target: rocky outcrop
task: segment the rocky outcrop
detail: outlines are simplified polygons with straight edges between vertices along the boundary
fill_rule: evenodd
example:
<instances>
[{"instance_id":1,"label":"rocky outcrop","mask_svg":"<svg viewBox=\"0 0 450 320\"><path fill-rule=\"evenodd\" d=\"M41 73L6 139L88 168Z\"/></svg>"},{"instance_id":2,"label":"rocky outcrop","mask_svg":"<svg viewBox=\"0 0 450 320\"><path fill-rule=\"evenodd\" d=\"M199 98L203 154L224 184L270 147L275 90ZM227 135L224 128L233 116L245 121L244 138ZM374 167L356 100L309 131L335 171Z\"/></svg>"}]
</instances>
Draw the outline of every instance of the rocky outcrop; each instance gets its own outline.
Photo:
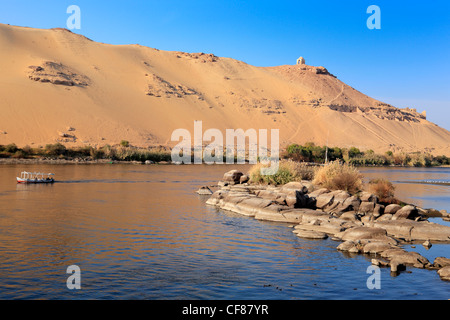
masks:
<instances>
[{"instance_id":1,"label":"rocky outcrop","mask_svg":"<svg viewBox=\"0 0 450 320\"><path fill-rule=\"evenodd\" d=\"M46 61L41 64L43 65L35 66L33 65L28 67L28 78L31 80L46 83L51 83L56 85L71 86L76 86L85 87L89 85L90 81L88 77L75 72L75 71L68 67L60 63L50 61Z\"/></svg>"},{"instance_id":2,"label":"rocky outcrop","mask_svg":"<svg viewBox=\"0 0 450 320\"><path fill-rule=\"evenodd\" d=\"M165 80L159 76L155 74L150 75L146 74L147 80L147 89L145 93L149 96L169 98L174 97L178 98L182 98L188 96L193 96L200 100L204 100L203 95L195 90L184 85L176 83L171 83Z\"/></svg>"},{"instance_id":3,"label":"rocky outcrop","mask_svg":"<svg viewBox=\"0 0 450 320\"><path fill-rule=\"evenodd\" d=\"M223 181L219 182L220 189L214 192L206 202L210 205L261 220L290 223L294 225L293 231L298 237L312 239L324 239L328 237L343 242L336 248L341 251L358 254L370 254L379 257L372 260L373 264L390 267L392 272L396 273L410 266L420 268L439 269L442 279L447 279L447 269L450 265L450 259L444 258L438 259L432 264L420 254L402 249L400 245L413 241L439 242L450 243L450 227L427 221L424 215L427 211L411 205L391 205L383 206L375 195L365 192L356 196L344 191L332 191L322 188L317 188L309 181L292 182L282 186L253 185L246 183L242 183L244 174L235 169L224 174Z\"/></svg>"}]
</instances>

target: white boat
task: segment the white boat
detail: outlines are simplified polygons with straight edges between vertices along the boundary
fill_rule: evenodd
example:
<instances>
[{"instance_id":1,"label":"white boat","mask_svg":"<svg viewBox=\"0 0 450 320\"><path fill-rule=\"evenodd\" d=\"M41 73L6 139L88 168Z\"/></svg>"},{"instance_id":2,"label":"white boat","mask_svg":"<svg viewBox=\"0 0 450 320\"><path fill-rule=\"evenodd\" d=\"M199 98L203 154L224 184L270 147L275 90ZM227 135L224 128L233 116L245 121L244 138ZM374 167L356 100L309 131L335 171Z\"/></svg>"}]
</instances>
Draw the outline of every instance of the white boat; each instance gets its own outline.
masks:
<instances>
[{"instance_id":1,"label":"white boat","mask_svg":"<svg viewBox=\"0 0 450 320\"><path fill-rule=\"evenodd\" d=\"M53 179L54 174L52 173L31 172L22 171L20 177L16 177L18 183L26 184L30 184L35 183L33 184L42 183L51 183L55 182L54 177Z\"/></svg>"}]
</instances>

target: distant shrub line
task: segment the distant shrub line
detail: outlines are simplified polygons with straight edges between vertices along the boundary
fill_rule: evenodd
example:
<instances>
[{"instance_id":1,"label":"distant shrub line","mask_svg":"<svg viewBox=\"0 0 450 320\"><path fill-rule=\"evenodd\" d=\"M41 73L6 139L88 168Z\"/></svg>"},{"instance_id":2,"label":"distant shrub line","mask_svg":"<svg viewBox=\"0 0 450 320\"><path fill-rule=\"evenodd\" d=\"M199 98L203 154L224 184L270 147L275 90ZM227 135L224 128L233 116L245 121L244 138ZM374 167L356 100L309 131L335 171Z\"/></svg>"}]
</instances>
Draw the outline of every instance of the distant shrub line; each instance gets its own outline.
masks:
<instances>
[{"instance_id":1,"label":"distant shrub line","mask_svg":"<svg viewBox=\"0 0 450 320\"><path fill-rule=\"evenodd\" d=\"M324 163L325 160L330 161L339 160L352 165L359 166L389 166L393 165L400 166L405 166L426 167L433 166L450 165L450 158L444 155L439 156L435 156L418 152L410 153L395 153L388 151L383 154L376 154L373 150L361 151L357 147L346 148L317 146L313 143L307 143L304 145L290 144L282 154L282 158L303 162Z\"/></svg>"},{"instance_id":2,"label":"distant shrub line","mask_svg":"<svg viewBox=\"0 0 450 320\"><path fill-rule=\"evenodd\" d=\"M78 158L94 160L103 159L107 159L121 161L139 161L144 162L148 160L156 162L165 161L171 161L171 153L161 148L154 148L150 149L134 147L128 144L122 143L118 146L112 146L108 145L98 148L88 146L68 148L59 142L54 144L48 144L44 147L40 147L34 148L27 146L19 149L15 144L11 144L4 146L0 145L0 158L32 159L35 158L50 157L62 159L73 159Z\"/></svg>"}]
</instances>

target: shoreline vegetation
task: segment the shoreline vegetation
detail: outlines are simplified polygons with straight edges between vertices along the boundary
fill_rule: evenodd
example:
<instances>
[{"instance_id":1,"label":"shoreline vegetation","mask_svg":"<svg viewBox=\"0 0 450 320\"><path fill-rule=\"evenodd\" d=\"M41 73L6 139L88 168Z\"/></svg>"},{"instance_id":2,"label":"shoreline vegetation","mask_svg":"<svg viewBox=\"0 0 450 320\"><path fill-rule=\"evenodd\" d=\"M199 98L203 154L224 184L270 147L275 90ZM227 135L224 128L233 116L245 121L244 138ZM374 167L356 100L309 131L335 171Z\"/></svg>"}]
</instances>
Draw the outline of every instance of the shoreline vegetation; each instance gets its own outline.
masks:
<instances>
[{"instance_id":1,"label":"shoreline vegetation","mask_svg":"<svg viewBox=\"0 0 450 320\"><path fill-rule=\"evenodd\" d=\"M155 163L166 164L172 164L170 148L161 146L145 148L132 146L128 141L123 140L117 145L107 145L100 147L87 146L67 147L61 143L49 144L45 146L32 147L27 146L20 148L13 143L6 145L0 145L0 163L109 163L144 163L151 164ZM387 166L410 167L450 167L450 157L443 155L437 156L419 152L406 153L402 152L396 153L389 151L383 154L377 154L373 150L361 151L357 147L346 148L317 146L313 143L308 143L304 145L292 144L286 147L280 154L280 160L285 159L314 166L338 160L354 166ZM226 160L226 154L224 154L224 164Z\"/></svg>"},{"instance_id":2,"label":"shoreline vegetation","mask_svg":"<svg viewBox=\"0 0 450 320\"><path fill-rule=\"evenodd\" d=\"M266 177L260 175L260 164L253 166L246 174L237 170L227 171L217 185L209 187L218 188L214 193L208 186L201 187L196 193L208 196L206 203L219 209L230 211L264 221L285 222L293 231L296 236L307 239L330 239L341 242L336 249L350 256L364 254L371 258L372 265L380 267L389 267L393 276L409 267L436 270L442 280L450 280L450 257L437 257L432 263L417 252L404 250L403 245L421 244L428 249L435 243L450 244L450 227L445 225L429 221L429 218L439 217L446 221L450 221L450 214L444 210L426 209L398 200L394 194L395 188L391 182L381 179L374 179L364 183L362 174L351 164L336 160L322 166L313 167L296 163L291 160L282 160L278 176Z\"/></svg>"}]
</instances>

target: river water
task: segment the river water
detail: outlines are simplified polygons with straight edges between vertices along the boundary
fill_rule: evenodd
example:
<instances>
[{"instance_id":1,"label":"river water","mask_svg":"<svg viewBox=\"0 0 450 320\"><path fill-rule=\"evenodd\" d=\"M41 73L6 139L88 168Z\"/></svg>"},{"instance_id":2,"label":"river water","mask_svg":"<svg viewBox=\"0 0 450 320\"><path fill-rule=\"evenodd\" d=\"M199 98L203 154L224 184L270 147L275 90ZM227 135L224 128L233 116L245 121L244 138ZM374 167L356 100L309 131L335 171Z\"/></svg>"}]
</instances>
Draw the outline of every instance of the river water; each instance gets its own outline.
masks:
<instances>
[{"instance_id":1,"label":"river water","mask_svg":"<svg viewBox=\"0 0 450 320\"><path fill-rule=\"evenodd\" d=\"M204 205L207 198L194 193L200 186L216 184L224 172L236 168L246 172L247 165L189 165L184 166L162 165L103 164L97 165L0 165L0 299L282 299L450 299L450 282L441 281L436 271L409 268L394 278L386 267L381 269L380 289L368 289L367 284L371 257L363 255L349 256L335 249L340 242L329 240L309 240L297 238L286 224L259 221ZM367 178L384 177L395 183L397 196L421 206L450 210L450 187L437 181L450 181L450 168L403 169L389 168L361 169ZM14 179L22 170L48 172L55 172L58 182L51 185L17 185ZM427 251L420 244L406 249L418 251L432 262L436 256L450 257L450 245L435 244ZM78 265L81 273L81 290L69 290L66 285L68 277L67 266ZM438 184L416 183L427 180ZM447 223L435 218L438 223Z\"/></svg>"}]
</instances>

